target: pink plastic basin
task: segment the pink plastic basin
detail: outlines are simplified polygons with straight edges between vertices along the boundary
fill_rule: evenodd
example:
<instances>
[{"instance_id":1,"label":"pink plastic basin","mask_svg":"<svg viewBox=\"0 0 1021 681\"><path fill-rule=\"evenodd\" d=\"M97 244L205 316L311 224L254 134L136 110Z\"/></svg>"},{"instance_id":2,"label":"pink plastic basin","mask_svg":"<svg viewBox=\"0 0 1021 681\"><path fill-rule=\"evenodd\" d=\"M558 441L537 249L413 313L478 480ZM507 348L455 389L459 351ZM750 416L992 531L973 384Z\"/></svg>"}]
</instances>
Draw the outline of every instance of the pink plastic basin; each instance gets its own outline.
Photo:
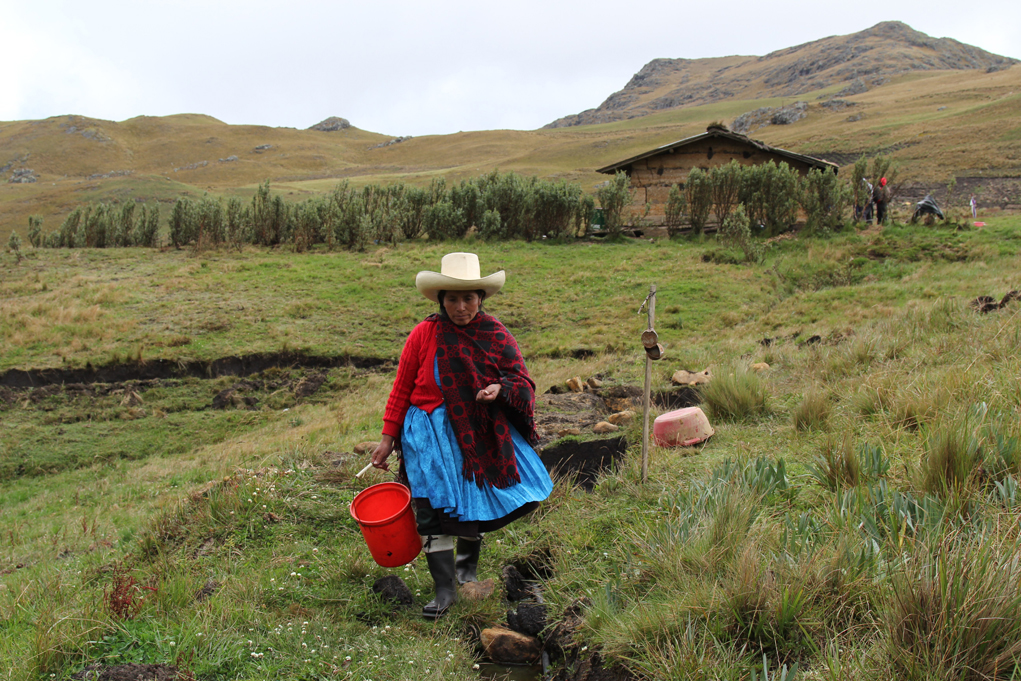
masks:
<instances>
[{"instance_id":1,"label":"pink plastic basin","mask_svg":"<svg viewBox=\"0 0 1021 681\"><path fill-rule=\"evenodd\" d=\"M656 418L654 422L653 433L655 443L659 446L667 447L678 446L690 446L700 443L712 436L715 432L700 407L690 407L665 413Z\"/></svg>"}]
</instances>

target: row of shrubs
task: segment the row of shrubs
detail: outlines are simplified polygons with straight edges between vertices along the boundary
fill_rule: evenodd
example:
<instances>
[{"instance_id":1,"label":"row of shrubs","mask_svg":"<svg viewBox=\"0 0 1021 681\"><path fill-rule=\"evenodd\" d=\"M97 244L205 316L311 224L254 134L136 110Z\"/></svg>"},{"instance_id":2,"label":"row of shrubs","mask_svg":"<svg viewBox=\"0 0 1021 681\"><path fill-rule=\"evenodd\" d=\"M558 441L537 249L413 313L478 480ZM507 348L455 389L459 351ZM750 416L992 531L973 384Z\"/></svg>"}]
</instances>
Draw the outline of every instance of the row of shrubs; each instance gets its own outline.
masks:
<instances>
[{"instance_id":1,"label":"row of shrubs","mask_svg":"<svg viewBox=\"0 0 1021 681\"><path fill-rule=\"evenodd\" d=\"M398 183L390 186L369 185L359 190L342 181L329 195L316 196L297 203L288 203L279 195L271 195L269 181L260 186L249 203L235 197L224 199L205 196L198 200L178 198L166 218L168 240L176 249L187 244L242 247L247 244L270 246L290 244L299 252L320 243L359 251L371 243L391 243L424 237L441 240L464 238L471 230L484 240L563 238L585 232L593 219L595 200L583 194L579 184L494 172L448 187L442 178L423 188ZM29 239L35 247L99 248L135 246L160 247L160 206L129 203L118 205L99 203L76 207L65 219L60 228L43 237L40 219L30 220Z\"/></svg>"},{"instance_id":2,"label":"row of shrubs","mask_svg":"<svg viewBox=\"0 0 1021 681\"><path fill-rule=\"evenodd\" d=\"M403 184L369 185L359 190L344 181L330 193L292 204L271 193L268 180L247 203L238 198L179 198L165 218L169 243L177 248L192 243L202 246L291 245L300 252L318 244L360 251L370 243L392 243L424 237L439 240L464 238L470 231L486 241L560 239L585 233L592 223L597 198L610 236L617 236L626 225L639 226L643 216L633 214L633 192L627 173L619 172L592 196L583 194L579 184L495 171L448 187L444 179L435 179L427 188ZM864 157L854 166L850 184L829 172L812 170L803 178L785 163L744 166L735 162L709 170L693 169L683 186L671 187L666 210L666 225L671 237L686 228L699 235L713 212L725 238L747 252L747 259L754 259L753 230L768 236L787 230L802 209L807 217L806 231L811 235L839 229L847 220L849 204L862 204L861 187L867 167ZM136 246L161 247L159 204L143 205L127 202L117 205L94 203L74 208L55 231L43 236L39 218L31 218L28 237L34 247L99 248ZM873 175L888 173L890 160L880 157L873 160Z\"/></svg>"},{"instance_id":3,"label":"row of shrubs","mask_svg":"<svg viewBox=\"0 0 1021 681\"><path fill-rule=\"evenodd\" d=\"M676 185L671 188L666 209L666 225L671 236L687 226L697 234L703 230L711 213L715 215L719 225L724 226L734 210L742 208L742 216L732 228L741 231L740 225L745 222L761 227L760 231L768 237L786 231L797 220L799 208L805 213L807 234L818 234L837 230L848 221L850 205L861 206L868 201L862 180L868 173L868 161L862 156L852 168L849 179L842 179L832 172L813 169L803 177L784 162L745 166L734 161L707 171L697 168L690 172L683 186ZM876 156L872 163L871 177L886 177L891 187L893 170L889 158Z\"/></svg>"}]
</instances>

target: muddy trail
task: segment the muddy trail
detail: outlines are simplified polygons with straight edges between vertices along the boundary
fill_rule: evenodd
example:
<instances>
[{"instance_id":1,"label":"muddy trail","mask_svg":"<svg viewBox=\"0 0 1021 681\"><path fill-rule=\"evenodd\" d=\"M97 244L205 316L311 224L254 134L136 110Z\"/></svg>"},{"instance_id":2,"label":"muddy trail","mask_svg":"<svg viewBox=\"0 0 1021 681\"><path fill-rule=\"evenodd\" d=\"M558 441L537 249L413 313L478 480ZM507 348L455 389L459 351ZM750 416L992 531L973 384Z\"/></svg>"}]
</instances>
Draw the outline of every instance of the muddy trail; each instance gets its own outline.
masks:
<instances>
[{"instance_id":1,"label":"muddy trail","mask_svg":"<svg viewBox=\"0 0 1021 681\"><path fill-rule=\"evenodd\" d=\"M0 374L0 387L13 388L35 388L54 385L103 383L110 384L161 379L190 378L215 378L223 376L248 376L264 372L270 369L326 369L343 367L385 370L395 365L395 359L349 356L317 356L291 352L281 352L222 357L214 360L171 360L163 359L135 362L119 362L95 367L89 364L82 368L12 369Z\"/></svg>"}]
</instances>

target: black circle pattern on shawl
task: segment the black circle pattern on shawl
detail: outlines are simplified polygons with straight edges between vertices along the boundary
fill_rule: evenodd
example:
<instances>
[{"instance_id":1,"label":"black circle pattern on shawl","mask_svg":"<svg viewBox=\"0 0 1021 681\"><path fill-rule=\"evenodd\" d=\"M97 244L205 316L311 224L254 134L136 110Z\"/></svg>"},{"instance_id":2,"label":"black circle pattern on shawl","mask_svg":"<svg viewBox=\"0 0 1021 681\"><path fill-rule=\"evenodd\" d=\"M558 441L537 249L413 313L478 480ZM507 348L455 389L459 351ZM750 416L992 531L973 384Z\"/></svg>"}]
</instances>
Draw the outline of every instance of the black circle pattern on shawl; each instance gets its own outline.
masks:
<instances>
[{"instance_id":1,"label":"black circle pattern on shawl","mask_svg":"<svg viewBox=\"0 0 1021 681\"><path fill-rule=\"evenodd\" d=\"M440 387L451 423L462 452L464 477L481 486L485 483L502 489L520 482L510 429L511 424L533 446L538 443L534 420L535 385L529 376L515 339L497 319L481 311L467 326L459 327L436 313L428 318L436 322L437 358L441 380ZM502 387L496 402L485 404L476 402L477 392L495 382Z\"/></svg>"}]
</instances>

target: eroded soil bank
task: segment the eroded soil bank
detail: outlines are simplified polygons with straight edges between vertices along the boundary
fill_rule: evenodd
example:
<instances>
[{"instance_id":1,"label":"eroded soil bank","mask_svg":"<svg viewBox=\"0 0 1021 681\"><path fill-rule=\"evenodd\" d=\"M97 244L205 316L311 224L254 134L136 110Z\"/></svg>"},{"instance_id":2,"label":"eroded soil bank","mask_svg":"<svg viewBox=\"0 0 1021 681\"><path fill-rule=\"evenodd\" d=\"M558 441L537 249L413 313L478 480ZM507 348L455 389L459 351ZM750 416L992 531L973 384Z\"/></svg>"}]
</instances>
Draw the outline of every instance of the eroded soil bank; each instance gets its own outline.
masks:
<instances>
[{"instance_id":1,"label":"eroded soil bank","mask_svg":"<svg viewBox=\"0 0 1021 681\"><path fill-rule=\"evenodd\" d=\"M214 378L222 376L249 376L274 368L313 368L320 369L344 367L363 369L374 369L393 366L394 360L371 357L343 356L316 356L292 352L280 352L223 357L213 360L172 360L162 359L147 361L113 363L97 367L88 364L85 368L13 369L0 374L0 386L11 388L30 388L61 384L119 383L130 381L193 377L198 378Z\"/></svg>"}]
</instances>

